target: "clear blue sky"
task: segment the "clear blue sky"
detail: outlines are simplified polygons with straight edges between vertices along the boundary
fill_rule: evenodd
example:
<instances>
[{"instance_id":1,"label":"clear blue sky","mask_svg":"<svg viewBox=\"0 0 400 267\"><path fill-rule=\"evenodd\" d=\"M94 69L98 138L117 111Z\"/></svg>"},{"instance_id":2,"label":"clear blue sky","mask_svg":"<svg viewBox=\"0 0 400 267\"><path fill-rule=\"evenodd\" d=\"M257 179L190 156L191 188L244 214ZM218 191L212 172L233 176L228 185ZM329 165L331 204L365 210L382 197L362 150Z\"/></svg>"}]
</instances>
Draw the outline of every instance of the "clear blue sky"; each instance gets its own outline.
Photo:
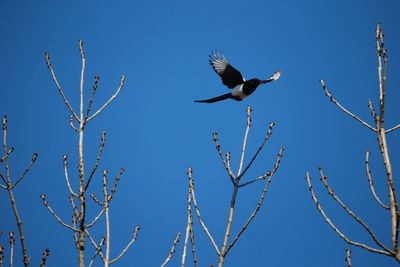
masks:
<instances>
[{"instance_id":1,"label":"clear blue sky","mask_svg":"<svg viewBox=\"0 0 400 267\"><path fill-rule=\"evenodd\" d=\"M232 152L234 164L238 162L245 122L246 105L253 106L253 126L250 133L249 152L254 151L262 140L269 121L277 122L272 138L250 172L250 178L270 168L280 147L285 147L285 154L260 213L227 257L226 266L345 266L345 244L325 223L312 202L304 179L306 170L311 172L318 195L328 214L350 238L373 245L366 233L331 200L319 182L317 168L321 164L336 191L347 204L375 230L386 243L390 243L389 216L374 201L370 194L364 168L364 152L371 150L371 164L379 194L387 201L386 184L374 134L342 113L326 99L318 81L323 77L337 99L362 118L371 122L367 101L377 97L377 70L374 31L378 20L382 23L389 52L387 106L386 122L389 127L400 122L398 114L400 54L399 4L394 1L254 1L137 1L71 1L67 4L53 1L29 2L0 0L0 114L7 114L9 119L9 144L16 147L11 160L12 174L19 176L35 150L39 155L38 163L15 191L25 228L28 247L33 265L38 265L44 247L52 249L47 266L74 266L78 262L71 233L55 221L42 204L39 195L45 193L53 207L66 221L70 220L71 211L63 175L62 154L70 156L70 173L77 182L77 135L68 125L68 112L52 81L44 60L45 50L50 53L57 76L73 106L78 109L80 64L77 39L84 39L87 59L86 94L88 99L94 75L99 74L101 78L93 108L99 108L116 90L121 74L126 74L126 84L118 99L87 126L85 142L87 167L94 163L102 129L107 129L107 140L100 168L115 173L123 166L126 170L111 205L112 255L116 255L128 240L136 223L142 226L137 242L117 266L159 266L167 256L173 238L178 231L184 232L186 223L187 167L193 166L198 201L207 224L220 245L225 228L231 189L231 184L215 150L211 135L217 128L223 150ZM208 52L218 48L246 78L265 77L279 67L282 71L281 79L258 89L251 97L242 102L226 101L211 105L193 103L193 99L200 99L223 94L227 91L208 64ZM263 186L260 182L239 192L234 228L235 233L254 209ZM394 260L353 248L353 266L397 266ZM199 266L208 266L218 260L195 219ZM5 190L0 195L0 230L7 232L16 228ZM399 176L399 131L388 136L396 183ZM182 251L182 241L170 265L178 266ZM100 194L101 176L97 176L91 191ZM104 229L99 224L94 233L100 239ZM4 235L0 243L8 244Z\"/></svg>"}]
</instances>

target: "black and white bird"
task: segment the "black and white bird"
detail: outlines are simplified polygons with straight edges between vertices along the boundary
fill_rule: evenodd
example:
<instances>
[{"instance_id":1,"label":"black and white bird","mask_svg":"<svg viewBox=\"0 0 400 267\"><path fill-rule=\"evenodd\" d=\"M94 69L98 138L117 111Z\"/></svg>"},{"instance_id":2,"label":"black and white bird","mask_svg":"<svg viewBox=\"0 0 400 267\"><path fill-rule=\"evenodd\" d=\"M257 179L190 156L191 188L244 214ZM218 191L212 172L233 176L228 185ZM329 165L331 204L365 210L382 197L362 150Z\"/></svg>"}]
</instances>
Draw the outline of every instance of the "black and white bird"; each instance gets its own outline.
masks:
<instances>
[{"instance_id":1,"label":"black and white bird","mask_svg":"<svg viewBox=\"0 0 400 267\"><path fill-rule=\"evenodd\" d=\"M255 78L249 80L245 80L241 73L230 64L222 53L218 51L212 51L209 56L209 62L212 67L216 73L220 76L224 85L231 89L231 92L223 95L208 99L202 100L196 100L193 102L206 103L212 103L223 100L228 99L233 99L237 101L241 101L253 93L259 85L260 85L279 79L281 72L278 70L272 75L268 78L264 80L262 80Z\"/></svg>"}]
</instances>

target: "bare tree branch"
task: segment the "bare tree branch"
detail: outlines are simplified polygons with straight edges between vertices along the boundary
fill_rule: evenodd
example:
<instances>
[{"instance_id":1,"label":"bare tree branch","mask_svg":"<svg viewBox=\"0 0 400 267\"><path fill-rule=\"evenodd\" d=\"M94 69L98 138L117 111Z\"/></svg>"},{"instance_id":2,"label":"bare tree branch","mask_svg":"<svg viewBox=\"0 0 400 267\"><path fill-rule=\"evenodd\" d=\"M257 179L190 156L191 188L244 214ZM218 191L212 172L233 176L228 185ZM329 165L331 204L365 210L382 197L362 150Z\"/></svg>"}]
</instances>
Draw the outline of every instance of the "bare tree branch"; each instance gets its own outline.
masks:
<instances>
[{"instance_id":1,"label":"bare tree branch","mask_svg":"<svg viewBox=\"0 0 400 267\"><path fill-rule=\"evenodd\" d=\"M107 131L103 130L101 138L101 143L100 141L99 149L94 166L93 166L92 170L85 187L85 189L86 191L89 186L91 181L96 171L99 164L104 147L105 143L106 132Z\"/></svg>"},{"instance_id":2,"label":"bare tree branch","mask_svg":"<svg viewBox=\"0 0 400 267\"><path fill-rule=\"evenodd\" d=\"M85 120L86 122L89 115L93 101L95 93L96 93L97 87L98 82L100 78L98 75L95 75L94 82L92 90L90 97L90 98L86 113L84 121Z\"/></svg>"},{"instance_id":3,"label":"bare tree branch","mask_svg":"<svg viewBox=\"0 0 400 267\"><path fill-rule=\"evenodd\" d=\"M375 190L371 173L369 165L369 151L367 151L366 154L365 162L366 166L366 172L370 188L373 195L376 201L385 209L389 210L391 208L383 203L377 195L375 191Z\"/></svg>"},{"instance_id":4,"label":"bare tree branch","mask_svg":"<svg viewBox=\"0 0 400 267\"><path fill-rule=\"evenodd\" d=\"M74 125L75 119L73 115L70 115L69 118L69 122L70 126L73 130L77 132L79 131L78 127L77 127Z\"/></svg>"},{"instance_id":5,"label":"bare tree branch","mask_svg":"<svg viewBox=\"0 0 400 267\"><path fill-rule=\"evenodd\" d=\"M68 169L68 157L65 153L63 156L64 173L64 174L66 181L67 187L71 195L75 197L79 197L79 195L74 192L72 188L69 180Z\"/></svg>"},{"instance_id":6,"label":"bare tree branch","mask_svg":"<svg viewBox=\"0 0 400 267\"><path fill-rule=\"evenodd\" d=\"M44 205L54 217L57 221L65 227L77 232L80 230L64 222L53 210L50 206L47 200L46 201L46 196L43 194L39 196L42 200Z\"/></svg>"},{"instance_id":7,"label":"bare tree branch","mask_svg":"<svg viewBox=\"0 0 400 267\"><path fill-rule=\"evenodd\" d=\"M46 248L44 252L43 251L42 259L40 265L40 267L45 267L47 262L47 257L49 256L50 252L47 248Z\"/></svg>"},{"instance_id":8,"label":"bare tree branch","mask_svg":"<svg viewBox=\"0 0 400 267\"><path fill-rule=\"evenodd\" d=\"M179 231L178 233L174 240L171 248L168 255L165 260L161 265L161 267L165 267L170 260L172 259L173 255L175 252L176 246L179 241L179 239L181 235L181 234Z\"/></svg>"},{"instance_id":9,"label":"bare tree branch","mask_svg":"<svg viewBox=\"0 0 400 267\"><path fill-rule=\"evenodd\" d=\"M14 255L14 249L15 241L14 232L12 231L10 231L9 234L10 253L10 267L14 266L13 265Z\"/></svg>"},{"instance_id":10,"label":"bare tree branch","mask_svg":"<svg viewBox=\"0 0 400 267\"><path fill-rule=\"evenodd\" d=\"M309 190L311 194L313 202L316 204L316 207L325 220L338 235L341 238L347 243L364 249L368 251L376 253L385 255L390 256L394 253L393 252L384 250L376 249L368 246L362 243L356 242L351 240L342 233L332 222L327 216L319 202L314 192L311 181L311 178L308 172L306 174L306 178L308 185Z\"/></svg>"},{"instance_id":11,"label":"bare tree branch","mask_svg":"<svg viewBox=\"0 0 400 267\"><path fill-rule=\"evenodd\" d=\"M23 257L23 263L25 267L29 265L30 259L28 255L22 221L20 216L18 210L11 180L9 161L9 151L10 151L7 147L7 117L4 115L2 123L3 133L3 146L5 166L6 173L5 177L1 176L4 182L9 195L9 197L14 215L17 224ZM29 164L27 169L20 178L16 181L15 185L19 183L30 169L32 165L36 160L37 156L38 155L34 154L31 164Z\"/></svg>"},{"instance_id":12,"label":"bare tree branch","mask_svg":"<svg viewBox=\"0 0 400 267\"><path fill-rule=\"evenodd\" d=\"M192 169L190 166L187 173L189 178L189 184L190 184L192 188L191 192L192 192L192 202L195 208L196 213L201 226L202 226L203 231L204 231L212 244L218 256L220 255L220 252L213 238L205 224L203 219L201 215L199 207L198 207L195 195L194 179L192 175Z\"/></svg>"},{"instance_id":13,"label":"bare tree branch","mask_svg":"<svg viewBox=\"0 0 400 267\"><path fill-rule=\"evenodd\" d=\"M371 130L375 132L377 132L377 129L373 127L364 121L360 118L349 111L340 104L331 94L327 88L325 84L324 80L320 80L320 82L322 86L326 96L330 99L329 100L345 113L352 117Z\"/></svg>"},{"instance_id":14,"label":"bare tree branch","mask_svg":"<svg viewBox=\"0 0 400 267\"><path fill-rule=\"evenodd\" d=\"M347 207L334 192L327 181L327 177L324 174L322 168L319 168L319 169L321 180L325 186L328 191L328 193L345 211L356 221L361 225L362 225L364 229L368 232L377 245L386 251L390 251L390 249L385 246L377 237L367 224L359 217L354 214L354 212Z\"/></svg>"},{"instance_id":15,"label":"bare tree branch","mask_svg":"<svg viewBox=\"0 0 400 267\"><path fill-rule=\"evenodd\" d=\"M6 154L1 157L0 158L0 163L2 163L5 159L7 157L14 151L14 147L11 147L7 152Z\"/></svg>"},{"instance_id":16,"label":"bare tree branch","mask_svg":"<svg viewBox=\"0 0 400 267\"><path fill-rule=\"evenodd\" d=\"M105 238L103 237L100 242L98 246L97 245L96 250L90 261L89 266L90 267L91 267L94 262L94 261L97 256L101 251L102 247L104 244Z\"/></svg>"},{"instance_id":17,"label":"bare tree branch","mask_svg":"<svg viewBox=\"0 0 400 267\"><path fill-rule=\"evenodd\" d=\"M85 232L94 248L96 249L96 253L98 253L102 259L103 262L105 262L105 259L101 251L102 249L101 247L97 245L97 244L93 238L90 233L86 228L85 231ZM101 246L105 245L103 240L105 240L104 236L100 242Z\"/></svg>"},{"instance_id":18,"label":"bare tree branch","mask_svg":"<svg viewBox=\"0 0 400 267\"><path fill-rule=\"evenodd\" d=\"M92 115L88 118L87 118L86 122L90 121L92 119L101 113L112 101L116 98L123 87L124 85L125 79L124 75L122 75L119 86L117 90L111 98L98 110Z\"/></svg>"},{"instance_id":19,"label":"bare tree branch","mask_svg":"<svg viewBox=\"0 0 400 267\"><path fill-rule=\"evenodd\" d=\"M230 161L228 165L227 159L226 161L223 154L221 147L218 140L218 134L219 133L215 132L213 134L213 139L217 150L223 163L226 170L233 184L235 183L236 177L233 173L230 167ZM230 153L229 155L229 161L230 159Z\"/></svg>"},{"instance_id":20,"label":"bare tree branch","mask_svg":"<svg viewBox=\"0 0 400 267\"><path fill-rule=\"evenodd\" d=\"M251 214L249 218L240 230L233 241L230 244L226 250L225 256L229 251L235 244L238 240L242 234L247 228L248 226L255 217L260 209L263 202L266 194L269 188L269 186L271 182L274 175L278 169L282 158L284 149L282 147L277 155L277 159L264 188L261 195L256 207L252 214Z\"/></svg>"},{"instance_id":21,"label":"bare tree branch","mask_svg":"<svg viewBox=\"0 0 400 267\"><path fill-rule=\"evenodd\" d=\"M12 187L15 188L18 184L25 176L29 171L35 162L36 162L38 155L37 153L34 153L31 160L29 164L23 173L17 180Z\"/></svg>"},{"instance_id":22,"label":"bare tree branch","mask_svg":"<svg viewBox=\"0 0 400 267\"><path fill-rule=\"evenodd\" d=\"M192 186L189 180L189 186L187 200L187 220L186 231L185 236L183 249L182 256L181 267L184 267L185 265L186 258L186 254L189 236L191 231L192 231L192 224L193 222L191 210L192 200Z\"/></svg>"},{"instance_id":23,"label":"bare tree branch","mask_svg":"<svg viewBox=\"0 0 400 267\"><path fill-rule=\"evenodd\" d=\"M4 248L1 244L0 246L0 267L3 267L4 265Z\"/></svg>"},{"instance_id":24,"label":"bare tree branch","mask_svg":"<svg viewBox=\"0 0 400 267\"><path fill-rule=\"evenodd\" d=\"M46 64L50 71L54 82L58 90L62 97L64 102L67 106L71 113L78 122L79 122L79 118L66 97L55 75L50 59L49 53L47 52L46 51L45 56Z\"/></svg>"},{"instance_id":25,"label":"bare tree branch","mask_svg":"<svg viewBox=\"0 0 400 267\"><path fill-rule=\"evenodd\" d=\"M138 233L140 229L140 227L141 226L137 225L134 230L134 232L132 238L128 244L126 246L120 253L118 256L111 260L109 261L110 265L114 263L120 259L128 250L135 242L137 238Z\"/></svg>"},{"instance_id":26,"label":"bare tree branch","mask_svg":"<svg viewBox=\"0 0 400 267\"><path fill-rule=\"evenodd\" d=\"M346 259L347 265L348 267L352 267L351 258L351 251L350 249L346 249Z\"/></svg>"},{"instance_id":27,"label":"bare tree branch","mask_svg":"<svg viewBox=\"0 0 400 267\"><path fill-rule=\"evenodd\" d=\"M276 124L275 122L271 122L269 125L269 128L265 137L263 141L250 161L243 171L240 175L238 175L237 179L239 180L248 170L251 166L253 162L254 162L258 155L261 151L263 148L265 144L269 139L272 134L273 128Z\"/></svg>"},{"instance_id":28,"label":"bare tree branch","mask_svg":"<svg viewBox=\"0 0 400 267\"><path fill-rule=\"evenodd\" d=\"M252 112L251 106L248 106L246 110L247 115L246 126L243 143L241 157L239 165L238 173L237 174L238 179L240 179L240 176L242 169L244 161L244 158L247 142L249 130L251 126L251 110Z\"/></svg>"}]
</instances>

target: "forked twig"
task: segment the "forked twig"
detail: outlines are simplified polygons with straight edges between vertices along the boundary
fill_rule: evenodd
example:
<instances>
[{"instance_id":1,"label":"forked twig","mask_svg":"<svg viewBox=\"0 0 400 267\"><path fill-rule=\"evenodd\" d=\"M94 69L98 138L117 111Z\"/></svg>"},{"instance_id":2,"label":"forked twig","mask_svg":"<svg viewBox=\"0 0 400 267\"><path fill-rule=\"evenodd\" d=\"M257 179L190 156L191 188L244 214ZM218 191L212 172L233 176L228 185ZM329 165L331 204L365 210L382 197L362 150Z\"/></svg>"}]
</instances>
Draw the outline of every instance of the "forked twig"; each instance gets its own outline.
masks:
<instances>
[{"instance_id":1,"label":"forked twig","mask_svg":"<svg viewBox=\"0 0 400 267\"><path fill-rule=\"evenodd\" d=\"M86 122L90 121L92 119L101 113L113 100L117 97L124 85L125 80L125 76L123 75L122 75L119 86L118 86L117 90L107 102L98 110L92 115L86 119Z\"/></svg>"},{"instance_id":2,"label":"forked twig","mask_svg":"<svg viewBox=\"0 0 400 267\"><path fill-rule=\"evenodd\" d=\"M229 251L235 244L251 222L255 217L260 209L263 202L266 194L269 188L269 186L271 182L274 175L278 169L282 158L284 149L282 148L281 148L278 154L277 159L266 183L259 200L255 209L246 222L242 227L234 239L230 244L227 249L225 255L229 252Z\"/></svg>"},{"instance_id":3,"label":"forked twig","mask_svg":"<svg viewBox=\"0 0 400 267\"><path fill-rule=\"evenodd\" d=\"M243 171L240 175L238 175L237 179L240 179L246 173L253 163L257 157L258 155L262 150L264 146L269 139L272 134L273 128L276 124L275 122L271 122L269 125L268 130L263 141L252 158Z\"/></svg>"},{"instance_id":4,"label":"forked twig","mask_svg":"<svg viewBox=\"0 0 400 267\"><path fill-rule=\"evenodd\" d=\"M222 151L221 147L219 143L218 137L218 133L216 132L213 133L213 138L215 145L216 148L224 166L233 184L236 182L236 177L233 173L230 167L230 153L228 154L227 152L227 157L229 154L229 163L225 158Z\"/></svg>"}]
</instances>

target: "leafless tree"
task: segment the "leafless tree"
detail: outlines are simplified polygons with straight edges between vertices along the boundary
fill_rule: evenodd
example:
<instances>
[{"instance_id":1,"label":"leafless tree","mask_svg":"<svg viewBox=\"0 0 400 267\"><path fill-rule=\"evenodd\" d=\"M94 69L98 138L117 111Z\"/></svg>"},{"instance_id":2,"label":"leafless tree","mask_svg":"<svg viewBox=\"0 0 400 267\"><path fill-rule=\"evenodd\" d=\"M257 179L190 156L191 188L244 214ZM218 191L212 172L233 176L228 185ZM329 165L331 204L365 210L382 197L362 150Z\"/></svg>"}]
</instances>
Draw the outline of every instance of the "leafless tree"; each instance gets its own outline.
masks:
<instances>
[{"instance_id":1,"label":"leafless tree","mask_svg":"<svg viewBox=\"0 0 400 267\"><path fill-rule=\"evenodd\" d=\"M15 218L18 230L21 247L23 258L23 262L24 266L28 266L30 262L30 258L28 255L27 246L25 241L26 237L24 233L23 225L22 221L21 216L17 207L16 199L13 191L20 182L24 179L26 175L31 169L38 157L37 153L33 153L33 155L28 165L25 169L23 173L16 179L12 179L10 169L9 158L10 154L14 151L14 147L8 148L7 139L7 131L8 123L7 118L8 117L4 116L2 121L3 137L3 149L4 155L0 157L0 162L4 162L5 166L5 175L0 173L0 177L2 181L0 183L0 187L8 192L12 210ZM10 266L14 265L13 264L14 256L14 248L15 240L14 233L12 230L9 235L10 253ZM4 255L4 249L1 245L0 252L0 267L3 263Z\"/></svg>"},{"instance_id":2,"label":"leafless tree","mask_svg":"<svg viewBox=\"0 0 400 267\"><path fill-rule=\"evenodd\" d=\"M69 122L70 126L78 134L78 167L79 187L75 191L71 185L68 167L68 158L65 154L63 158L66 185L70 195L69 200L73 211L71 224L64 221L52 208L46 198L46 195L42 194L41 198L48 210L59 223L73 232L73 236L78 254L78 263L80 267L85 266L85 256L86 242L88 237L96 251L90 262L92 265L96 256L100 255L103 262L104 266L108 266L121 258L136 240L139 229L139 225L135 227L132 238L127 245L118 256L112 259L110 257L110 230L109 203L113 197L122 174L124 173L123 167L115 177L113 186L110 189L107 184L107 171L103 170L103 190L104 200L100 201L95 194L90 194L91 198L101 207L98 213L92 220L87 219L88 194L88 190L100 162L105 143L105 138L106 132L103 131L97 157L89 175L86 173L84 153L84 131L88 123L97 116L117 97L124 85L125 77L122 76L116 91L107 102L102 105L97 111L91 114L91 108L97 88L98 82L100 78L96 74L94 81L88 105L86 109L84 107L84 92L85 56L83 45L83 41L79 40L79 49L82 63L79 90L80 94L79 113L76 112L68 100L60 84L57 79L50 60L49 53L45 54L46 63L52 76L54 82L62 98L70 113ZM105 215L105 236L98 244L91 235L90 230L99 220ZM101 251L105 245L105 252Z\"/></svg>"},{"instance_id":3,"label":"leafless tree","mask_svg":"<svg viewBox=\"0 0 400 267\"><path fill-rule=\"evenodd\" d=\"M251 113L252 109L249 105L246 110L247 114L246 126L241 154L238 170L235 175L231 167L231 153L224 154L219 143L217 132L213 132L213 139L218 153L233 187L225 233L224 233L222 246L218 246L213 236L207 227L205 221L202 216L196 199L193 172L192 168L188 169L189 186L187 202L187 224L184 244L182 256L181 266L185 267L186 253L189 239L192 249L193 266L198 266L193 229L192 224L193 224L192 207L195 211L199 222L203 230L210 242L218 257L218 266L221 267L224 265L225 259L229 251L236 243L260 210L271 182L280 164L284 149L282 147L277 156L276 161L271 170L265 172L259 176L244 182L241 180L252 165L255 160L272 134L275 123L270 123L268 130L263 141L248 163L244 165L245 154L246 150L248 136L251 125ZM266 181L258 202L254 210L233 239L230 239L238 190L241 188L260 181Z\"/></svg>"},{"instance_id":4,"label":"leafless tree","mask_svg":"<svg viewBox=\"0 0 400 267\"><path fill-rule=\"evenodd\" d=\"M367 177L370 189L373 196L376 201L384 210L388 210L390 214L391 228L391 245L385 245L366 222L356 215L336 194L328 182L327 178L324 174L322 168L318 168L321 179L329 194L346 212L349 216L353 219L365 230L375 243L374 247L368 245L351 239L338 228L329 218L322 207L313 189L310 173L306 172L306 178L313 202L316 204L317 209L333 230L346 242L351 245L361 248L370 252L385 255L393 258L400 263L400 255L398 242L399 224L399 212L397 198L393 176L388 144L387 145L386 135L400 128L400 124L388 129L385 128L385 105L387 66L388 57L387 50L384 45L384 35L380 24L378 24L376 30L376 44L378 64L379 98L379 110L376 111L371 100L368 101L368 106L372 115L374 124L370 124L351 112L337 101L331 94L323 80L320 81L325 94L331 102L337 106L341 111L358 121L376 135L385 170L386 179L388 187L389 204L385 204L377 194L375 190L369 164L369 151L366 152L365 163Z\"/></svg>"}]
</instances>

